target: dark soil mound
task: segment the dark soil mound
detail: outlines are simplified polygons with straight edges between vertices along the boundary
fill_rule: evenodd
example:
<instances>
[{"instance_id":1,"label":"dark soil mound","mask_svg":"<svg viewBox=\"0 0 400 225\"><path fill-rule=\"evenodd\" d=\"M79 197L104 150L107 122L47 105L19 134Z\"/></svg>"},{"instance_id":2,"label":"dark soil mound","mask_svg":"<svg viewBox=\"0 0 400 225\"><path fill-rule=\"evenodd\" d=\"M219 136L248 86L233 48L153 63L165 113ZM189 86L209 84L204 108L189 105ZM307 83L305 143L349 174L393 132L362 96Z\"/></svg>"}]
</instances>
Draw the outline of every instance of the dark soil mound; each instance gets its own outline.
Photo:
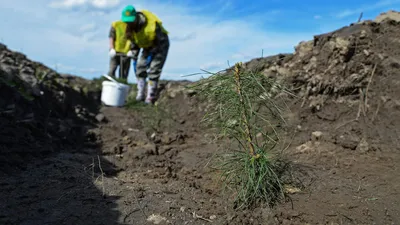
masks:
<instances>
[{"instance_id":1,"label":"dark soil mound","mask_svg":"<svg viewBox=\"0 0 400 225\"><path fill-rule=\"evenodd\" d=\"M27 161L34 160L28 157L41 157L48 153L59 152L64 149L76 148L87 140L85 125L89 125L94 122L95 114L98 109L99 88L95 84L80 78L65 75L61 75L41 64L27 59L25 55L8 50L5 46L0 44L0 90L1 94L0 103L0 152L0 171L19 167L23 168Z\"/></svg>"},{"instance_id":2,"label":"dark soil mound","mask_svg":"<svg viewBox=\"0 0 400 225\"><path fill-rule=\"evenodd\" d=\"M314 40L300 43L293 54L256 59L246 64L248 69L260 71L290 89L297 97L288 103L291 112L286 116L293 131L292 148L287 150L287 156L308 174L301 179L308 196L298 194L293 195L294 211L289 204L286 208L290 213L283 212L283 221L290 220L292 224L305 222L316 223L352 223L356 224L385 223L395 223L400 221L399 192L395 189L400 185L400 180L396 174L399 167L395 162L400 160L400 63L400 24L392 15L382 14L377 21L365 21L345 27L329 33L315 36ZM304 175L297 174L297 178ZM382 15L386 15L384 20Z\"/></svg>"},{"instance_id":3,"label":"dark soil mound","mask_svg":"<svg viewBox=\"0 0 400 225\"><path fill-rule=\"evenodd\" d=\"M351 25L330 33L315 36L314 40L300 43L296 48L296 53L288 55L276 56L274 60L268 59L258 59L248 63L248 68L252 70L260 70L267 76L274 77L289 88L298 96L302 106L296 110L303 111L309 108L312 115L317 115L325 121L331 123L338 120L342 116L354 116L353 121L348 122L360 121L362 125L350 128L362 139L367 139L372 145L391 146L397 149L397 135L383 137L378 133L388 133L397 134L397 127L399 127L399 103L400 90L398 86L400 79L399 75L400 61L400 45L399 32L400 22L393 20L387 19L380 23L369 21ZM344 144L354 150L358 144ZM343 126L334 130L344 131L346 126Z\"/></svg>"}]
</instances>

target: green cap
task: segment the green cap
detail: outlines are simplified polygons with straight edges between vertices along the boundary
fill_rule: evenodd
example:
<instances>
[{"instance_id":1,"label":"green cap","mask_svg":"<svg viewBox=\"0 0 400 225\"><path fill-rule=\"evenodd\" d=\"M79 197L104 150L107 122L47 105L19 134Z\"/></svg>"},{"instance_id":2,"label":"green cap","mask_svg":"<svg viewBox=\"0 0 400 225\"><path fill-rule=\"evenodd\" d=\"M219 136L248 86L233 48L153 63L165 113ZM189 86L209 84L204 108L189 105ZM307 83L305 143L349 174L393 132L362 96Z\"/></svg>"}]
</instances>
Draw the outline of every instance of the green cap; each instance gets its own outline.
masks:
<instances>
[{"instance_id":1,"label":"green cap","mask_svg":"<svg viewBox=\"0 0 400 225\"><path fill-rule=\"evenodd\" d=\"M126 6L124 9L123 8L121 20L124 22L134 22L136 17L136 9L131 5Z\"/></svg>"}]
</instances>

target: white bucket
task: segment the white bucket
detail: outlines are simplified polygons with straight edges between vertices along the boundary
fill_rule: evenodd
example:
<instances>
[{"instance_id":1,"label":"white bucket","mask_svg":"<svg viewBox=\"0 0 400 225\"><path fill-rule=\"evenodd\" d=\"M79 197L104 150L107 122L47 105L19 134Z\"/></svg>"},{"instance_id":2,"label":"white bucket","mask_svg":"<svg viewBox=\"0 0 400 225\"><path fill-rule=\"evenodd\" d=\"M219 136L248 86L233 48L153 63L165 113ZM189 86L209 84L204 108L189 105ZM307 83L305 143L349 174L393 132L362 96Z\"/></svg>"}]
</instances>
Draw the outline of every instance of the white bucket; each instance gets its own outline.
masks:
<instances>
[{"instance_id":1,"label":"white bucket","mask_svg":"<svg viewBox=\"0 0 400 225\"><path fill-rule=\"evenodd\" d=\"M113 82L111 81L103 81L102 83L102 87L101 100L105 105L109 106L113 106L120 107L124 105L130 89L130 86L120 83Z\"/></svg>"}]
</instances>

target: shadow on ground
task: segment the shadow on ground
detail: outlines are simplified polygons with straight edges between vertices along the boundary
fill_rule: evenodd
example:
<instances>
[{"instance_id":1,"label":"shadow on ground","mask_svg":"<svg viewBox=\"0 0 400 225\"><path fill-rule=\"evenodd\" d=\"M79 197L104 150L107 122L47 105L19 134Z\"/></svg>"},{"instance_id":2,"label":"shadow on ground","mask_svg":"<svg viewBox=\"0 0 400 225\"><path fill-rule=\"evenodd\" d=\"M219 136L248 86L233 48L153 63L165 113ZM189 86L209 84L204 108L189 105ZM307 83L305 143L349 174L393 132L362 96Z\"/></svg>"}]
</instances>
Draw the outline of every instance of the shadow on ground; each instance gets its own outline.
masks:
<instances>
[{"instance_id":1,"label":"shadow on ground","mask_svg":"<svg viewBox=\"0 0 400 225\"><path fill-rule=\"evenodd\" d=\"M112 176L118 172L110 163L101 156L101 142L96 134L89 130L97 125L96 117L99 106L97 105L98 99L88 97L84 98L81 93L67 85L51 86L35 85L42 93L35 96L33 90L19 88L31 86L25 82L18 82L14 79L26 75L20 68L29 61L16 53L1 48L0 55L0 69L2 81L0 85L0 218L0 224L27 224L31 225L58 224L118 224L120 214L116 209L116 201L120 197L115 195L109 196L103 194L102 185L102 179L106 176ZM68 79L57 75L56 79ZM91 93L92 96L98 96L98 93Z\"/></svg>"}]
</instances>

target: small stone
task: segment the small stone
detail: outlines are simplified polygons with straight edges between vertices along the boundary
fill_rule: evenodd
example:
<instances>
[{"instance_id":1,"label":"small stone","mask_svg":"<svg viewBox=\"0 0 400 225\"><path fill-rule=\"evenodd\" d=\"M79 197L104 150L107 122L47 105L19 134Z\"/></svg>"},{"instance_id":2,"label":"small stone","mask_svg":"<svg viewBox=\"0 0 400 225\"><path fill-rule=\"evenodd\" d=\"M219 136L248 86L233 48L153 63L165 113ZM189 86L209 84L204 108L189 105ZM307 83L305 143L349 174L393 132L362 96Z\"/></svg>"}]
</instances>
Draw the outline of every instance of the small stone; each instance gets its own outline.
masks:
<instances>
[{"instance_id":1,"label":"small stone","mask_svg":"<svg viewBox=\"0 0 400 225\"><path fill-rule=\"evenodd\" d=\"M364 49L363 53L367 56L371 55L370 54L370 52L368 50Z\"/></svg>"},{"instance_id":2,"label":"small stone","mask_svg":"<svg viewBox=\"0 0 400 225\"><path fill-rule=\"evenodd\" d=\"M210 218L210 220L214 220L218 217L215 215L211 215Z\"/></svg>"},{"instance_id":3,"label":"small stone","mask_svg":"<svg viewBox=\"0 0 400 225\"><path fill-rule=\"evenodd\" d=\"M76 107L75 109L75 113L78 114L81 112L81 108L80 107Z\"/></svg>"},{"instance_id":4,"label":"small stone","mask_svg":"<svg viewBox=\"0 0 400 225\"><path fill-rule=\"evenodd\" d=\"M323 133L319 131L314 131L316 132L312 132L312 135L311 140L315 142L315 141L319 141L321 138L323 134Z\"/></svg>"},{"instance_id":5,"label":"small stone","mask_svg":"<svg viewBox=\"0 0 400 225\"><path fill-rule=\"evenodd\" d=\"M149 144L145 146L143 146L143 147L145 151L146 154L149 155L158 155L158 147L155 145Z\"/></svg>"},{"instance_id":6,"label":"small stone","mask_svg":"<svg viewBox=\"0 0 400 225\"><path fill-rule=\"evenodd\" d=\"M185 212L185 207L180 207L180 211L183 212Z\"/></svg>"},{"instance_id":7,"label":"small stone","mask_svg":"<svg viewBox=\"0 0 400 225\"><path fill-rule=\"evenodd\" d=\"M364 153L368 152L369 148L369 145L367 141L363 138L360 142L358 146L357 145L357 150L358 150Z\"/></svg>"},{"instance_id":8,"label":"small stone","mask_svg":"<svg viewBox=\"0 0 400 225\"><path fill-rule=\"evenodd\" d=\"M164 134L161 139L161 142L166 145L168 145L172 142L171 138L168 134Z\"/></svg>"},{"instance_id":9,"label":"small stone","mask_svg":"<svg viewBox=\"0 0 400 225\"><path fill-rule=\"evenodd\" d=\"M95 115L97 116L95 117L98 122L103 122L105 120L105 116L102 114L97 114L99 115Z\"/></svg>"},{"instance_id":10,"label":"small stone","mask_svg":"<svg viewBox=\"0 0 400 225\"><path fill-rule=\"evenodd\" d=\"M156 137L156 133L153 133L150 138L154 140Z\"/></svg>"},{"instance_id":11,"label":"small stone","mask_svg":"<svg viewBox=\"0 0 400 225\"><path fill-rule=\"evenodd\" d=\"M383 103L385 103L389 101L390 99L390 97L388 96L381 96L381 99ZM397 101L396 99L395 101Z\"/></svg>"},{"instance_id":12,"label":"small stone","mask_svg":"<svg viewBox=\"0 0 400 225\"><path fill-rule=\"evenodd\" d=\"M188 96L192 96L196 94L197 92L195 90L191 89L187 90L186 92Z\"/></svg>"},{"instance_id":13,"label":"small stone","mask_svg":"<svg viewBox=\"0 0 400 225\"><path fill-rule=\"evenodd\" d=\"M167 220L166 218L161 216L162 215L157 215L154 214L150 215L147 219L148 222L152 222L154 224L161 224L162 222L166 222Z\"/></svg>"},{"instance_id":14,"label":"small stone","mask_svg":"<svg viewBox=\"0 0 400 225\"><path fill-rule=\"evenodd\" d=\"M175 91L171 91L169 94L170 99L171 98L175 98L177 96L177 92Z\"/></svg>"},{"instance_id":15,"label":"small stone","mask_svg":"<svg viewBox=\"0 0 400 225\"><path fill-rule=\"evenodd\" d=\"M336 139L336 143L344 148L349 148L347 149L355 150L360 142L359 138L357 136L351 135L341 135L340 137Z\"/></svg>"},{"instance_id":16,"label":"small stone","mask_svg":"<svg viewBox=\"0 0 400 225\"><path fill-rule=\"evenodd\" d=\"M362 39L366 37L367 36L367 32L364 30L362 30L359 36L360 39Z\"/></svg>"},{"instance_id":17,"label":"small stone","mask_svg":"<svg viewBox=\"0 0 400 225\"><path fill-rule=\"evenodd\" d=\"M284 187L285 192L291 194L293 194L301 192L302 191L298 188L293 186L287 185Z\"/></svg>"}]
</instances>

